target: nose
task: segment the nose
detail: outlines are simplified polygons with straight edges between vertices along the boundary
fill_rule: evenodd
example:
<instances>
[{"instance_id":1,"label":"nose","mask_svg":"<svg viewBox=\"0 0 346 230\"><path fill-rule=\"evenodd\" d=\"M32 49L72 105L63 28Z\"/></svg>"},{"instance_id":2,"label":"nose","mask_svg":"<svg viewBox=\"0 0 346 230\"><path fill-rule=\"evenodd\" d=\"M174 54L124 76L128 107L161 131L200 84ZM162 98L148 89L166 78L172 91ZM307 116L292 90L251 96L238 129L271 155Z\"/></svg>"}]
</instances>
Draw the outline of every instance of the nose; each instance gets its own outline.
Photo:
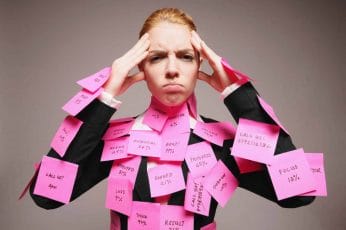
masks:
<instances>
[{"instance_id":1,"label":"nose","mask_svg":"<svg viewBox=\"0 0 346 230\"><path fill-rule=\"evenodd\" d=\"M166 69L166 77L169 78L174 78L179 76L178 67L177 69L177 64L175 56L171 55L169 55L168 60L167 66Z\"/></svg>"}]
</instances>

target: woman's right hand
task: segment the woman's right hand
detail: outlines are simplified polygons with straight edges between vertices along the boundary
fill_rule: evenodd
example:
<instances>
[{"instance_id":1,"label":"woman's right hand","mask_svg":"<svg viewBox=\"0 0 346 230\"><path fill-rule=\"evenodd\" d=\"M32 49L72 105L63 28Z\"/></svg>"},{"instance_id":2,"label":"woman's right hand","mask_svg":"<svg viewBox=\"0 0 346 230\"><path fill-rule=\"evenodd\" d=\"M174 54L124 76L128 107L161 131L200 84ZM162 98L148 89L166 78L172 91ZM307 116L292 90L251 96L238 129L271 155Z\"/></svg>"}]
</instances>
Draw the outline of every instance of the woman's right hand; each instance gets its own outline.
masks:
<instances>
[{"instance_id":1,"label":"woman's right hand","mask_svg":"<svg viewBox=\"0 0 346 230\"><path fill-rule=\"evenodd\" d=\"M148 54L148 50L150 43L149 39L149 35L147 33L142 36L134 46L126 53L121 57L115 60L112 64L112 69L111 74L108 80L103 87L107 93L109 93L114 96L120 95L126 91L129 87L135 83L144 79L144 73L141 71L131 76L128 75L131 69L138 65L143 59L145 59Z\"/></svg>"}]
</instances>

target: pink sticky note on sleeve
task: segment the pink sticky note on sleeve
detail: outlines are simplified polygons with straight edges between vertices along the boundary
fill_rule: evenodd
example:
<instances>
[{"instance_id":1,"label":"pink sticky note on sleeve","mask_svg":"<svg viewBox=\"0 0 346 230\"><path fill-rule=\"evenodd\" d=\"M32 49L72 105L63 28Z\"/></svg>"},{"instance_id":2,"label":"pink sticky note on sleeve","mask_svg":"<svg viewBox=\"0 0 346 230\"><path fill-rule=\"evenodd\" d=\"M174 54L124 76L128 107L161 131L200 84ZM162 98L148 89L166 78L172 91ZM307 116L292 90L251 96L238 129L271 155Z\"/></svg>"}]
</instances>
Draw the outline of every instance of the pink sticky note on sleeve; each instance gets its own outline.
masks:
<instances>
[{"instance_id":1,"label":"pink sticky note on sleeve","mask_svg":"<svg viewBox=\"0 0 346 230\"><path fill-rule=\"evenodd\" d=\"M119 215L115 212L111 210L110 211L110 230L121 230L121 224Z\"/></svg>"},{"instance_id":2,"label":"pink sticky note on sleeve","mask_svg":"<svg viewBox=\"0 0 346 230\"><path fill-rule=\"evenodd\" d=\"M160 157L161 147L161 137L154 131L140 131L132 130L131 132L130 130L130 135L128 147L128 153L131 154L145 156Z\"/></svg>"},{"instance_id":3,"label":"pink sticky note on sleeve","mask_svg":"<svg viewBox=\"0 0 346 230\"><path fill-rule=\"evenodd\" d=\"M46 156L44 156L41 162L41 166L38 175L35 188L34 190L34 194L39 195L64 203L69 203L72 192L78 169L78 165L76 164L60 160Z\"/></svg>"},{"instance_id":4,"label":"pink sticky note on sleeve","mask_svg":"<svg viewBox=\"0 0 346 230\"><path fill-rule=\"evenodd\" d=\"M108 180L108 184L106 198L106 208L108 208L128 216L131 214L132 204L132 194L133 186L129 180L127 179L118 178L114 177L109 177Z\"/></svg>"},{"instance_id":5,"label":"pink sticky note on sleeve","mask_svg":"<svg viewBox=\"0 0 346 230\"><path fill-rule=\"evenodd\" d=\"M221 60L221 63L228 76L232 82L232 83L236 83L240 85L244 84L250 80L252 80L251 78L244 74L239 71L236 70L228 64L228 63L223 57Z\"/></svg>"},{"instance_id":6,"label":"pink sticky note on sleeve","mask_svg":"<svg viewBox=\"0 0 346 230\"><path fill-rule=\"evenodd\" d=\"M78 81L77 82L78 84L92 93L93 93L99 89L107 80L109 77L111 73L111 68L109 67L105 67L105 68L96 73L89 76L85 78Z\"/></svg>"},{"instance_id":7,"label":"pink sticky note on sleeve","mask_svg":"<svg viewBox=\"0 0 346 230\"><path fill-rule=\"evenodd\" d=\"M66 103L62 108L65 111L71 115L74 116L76 115L89 104L96 98L100 95L103 90L102 88L101 88L96 91L97 92L91 93L85 89L83 89L79 92Z\"/></svg>"},{"instance_id":8,"label":"pink sticky note on sleeve","mask_svg":"<svg viewBox=\"0 0 346 230\"><path fill-rule=\"evenodd\" d=\"M51 146L62 158L73 139L75 137L79 130L82 124L82 121L81 121L76 118L71 116L67 116L61 124L58 129L53 139L52 138Z\"/></svg>"},{"instance_id":9,"label":"pink sticky note on sleeve","mask_svg":"<svg viewBox=\"0 0 346 230\"><path fill-rule=\"evenodd\" d=\"M35 177L38 172L38 170L40 166L41 162L37 163L36 164L35 162L34 167L35 170L33 175L23 190L20 195L18 199L18 200L22 199L29 189L31 185L32 184Z\"/></svg>"},{"instance_id":10,"label":"pink sticky note on sleeve","mask_svg":"<svg viewBox=\"0 0 346 230\"><path fill-rule=\"evenodd\" d=\"M193 214L186 211L182 206L174 205L161 205L160 214L160 230L190 230L194 229L194 218Z\"/></svg>"},{"instance_id":11,"label":"pink sticky note on sleeve","mask_svg":"<svg viewBox=\"0 0 346 230\"><path fill-rule=\"evenodd\" d=\"M273 159L274 154L277 142L279 135L279 127L275 125L265 124L267 123L258 122L246 119L240 118L233 146L231 150L231 155L262 163L269 164Z\"/></svg>"},{"instance_id":12,"label":"pink sticky note on sleeve","mask_svg":"<svg viewBox=\"0 0 346 230\"><path fill-rule=\"evenodd\" d=\"M137 175L139 166L141 161L141 157L137 156L132 157L124 159L116 160L113 163L109 176L112 177L127 179L134 185L136 180Z\"/></svg>"},{"instance_id":13,"label":"pink sticky note on sleeve","mask_svg":"<svg viewBox=\"0 0 346 230\"><path fill-rule=\"evenodd\" d=\"M316 188L315 180L312 173L309 165L307 161L304 153L302 149L297 149L295 150L276 155L274 160L271 164L267 166L278 200L280 200L298 195L315 190Z\"/></svg>"},{"instance_id":14,"label":"pink sticky note on sleeve","mask_svg":"<svg viewBox=\"0 0 346 230\"><path fill-rule=\"evenodd\" d=\"M172 136L163 136L162 140L161 151L160 159L162 160L173 161L182 161L184 160L188 144L190 133L183 133L178 135Z\"/></svg>"},{"instance_id":15,"label":"pink sticky note on sleeve","mask_svg":"<svg viewBox=\"0 0 346 230\"><path fill-rule=\"evenodd\" d=\"M200 230L216 230L217 229L216 226L216 222L215 221L207 225L202 227Z\"/></svg>"},{"instance_id":16,"label":"pink sticky note on sleeve","mask_svg":"<svg viewBox=\"0 0 346 230\"><path fill-rule=\"evenodd\" d=\"M129 134L130 131L134 122L134 120L132 120L128 122L112 122L105 133L102 139L105 140L112 140L125 135Z\"/></svg>"},{"instance_id":17,"label":"pink sticky note on sleeve","mask_svg":"<svg viewBox=\"0 0 346 230\"><path fill-rule=\"evenodd\" d=\"M145 112L143 120L143 123L147 125L151 128L159 132L161 132L162 129L165 123L168 118L168 115L156 109L152 106L150 106L146 112Z\"/></svg>"},{"instance_id":18,"label":"pink sticky note on sleeve","mask_svg":"<svg viewBox=\"0 0 346 230\"><path fill-rule=\"evenodd\" d=\"M206 189L215 199L223 208L226 204L238 186L238 181L224 164L221 160L219 160L215 167L212 170L209 174L204 181L204 185Z\"/></svg>"},{"instance_id":19,"label":"pink sticky note on sleeve","mask_svg":"<svg viewBox=\"0 0 346 230\"><path fill-rule=\"evenodd\" d=\"M235 135L236 130L232 125L231 123L227 122L220 122L206 123L197 121L197 123L193 131L193 133L194 133L204 139L219 146L223 146L223 144L224 140L229 139L233 139Z\"/></svg>"},{"instance_id":20,"label":"pink sticky note on sleeve","mask_svg":"<svg viewBox=\"0 0 346 230\"><path fill-rule=\"evenodd\" d=\"M129 137L123 137L113 140L108 140L104 141L104 145L101 157L101 161L106 161L120 159L127 158L128 156L127 151L128 141Z\"/></svg>"},{"instance_id":21,"label":"pink sticky note on sleeve","mask_svg":"<svg viewBox=\"0 0 346 230\"><path fill-rule=\"evenodd\" d=\"M132 210L131 214L128 219L128 229L145 230L151 230L160 229L160 204L156 203L145 202L133 201Z\"/></svg>"},{"instance_id":22,"label":"pink sticky note on sleeve","mask_svg":"<svg viewBox=\"0 0 346 230\"><path fill-rule=\"evenodd\" d=\"M259 171L263 170L264 166L264 165L254 161L252 161L238 157L234 157L235 160L239 169L240 173L247 173Z\"/></svg>"}]
</instances>

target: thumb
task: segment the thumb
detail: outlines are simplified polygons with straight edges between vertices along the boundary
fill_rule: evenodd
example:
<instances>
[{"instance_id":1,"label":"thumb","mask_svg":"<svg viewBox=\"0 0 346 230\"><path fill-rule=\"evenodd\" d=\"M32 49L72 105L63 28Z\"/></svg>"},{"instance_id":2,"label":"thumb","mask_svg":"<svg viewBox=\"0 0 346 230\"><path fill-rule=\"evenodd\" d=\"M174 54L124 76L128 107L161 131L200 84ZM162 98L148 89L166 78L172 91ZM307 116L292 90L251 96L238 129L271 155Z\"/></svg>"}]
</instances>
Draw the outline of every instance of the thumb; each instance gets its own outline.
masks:
<instances>
[{"instance_id":1,"label":"thumb","mask_svg":"<svg viewBox=\"0 0 346 230\"><path fill-rule=\"evenodd\" d=\"M210 84L211 78L211 76L206 73L202 71L199 71L197 77L198 79L204 81L209 84Z\"/></svg>"}]
</instances>

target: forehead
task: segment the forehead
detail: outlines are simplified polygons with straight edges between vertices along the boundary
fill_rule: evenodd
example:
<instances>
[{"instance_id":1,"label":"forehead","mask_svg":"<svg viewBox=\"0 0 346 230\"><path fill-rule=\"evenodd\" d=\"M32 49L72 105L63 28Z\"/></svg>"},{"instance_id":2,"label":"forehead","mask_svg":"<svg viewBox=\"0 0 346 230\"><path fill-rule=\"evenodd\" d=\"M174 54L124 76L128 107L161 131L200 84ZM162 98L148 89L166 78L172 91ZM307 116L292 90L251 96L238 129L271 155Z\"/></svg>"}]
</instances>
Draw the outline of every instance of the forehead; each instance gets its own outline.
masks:
<instances>
[{"instance_id":1,"label":"forehead","mask_svg":"<svg viewBox=\"0 0 346 230\"><path fill-rule=\"evenodd\" d=\"M155 49L174 50L178 50L183 49L192 48L191 40L191 33L187 26L166 22L161 22L149 30L149 34L150 44L149 50Z\"/></svg>"}]
</instances>

